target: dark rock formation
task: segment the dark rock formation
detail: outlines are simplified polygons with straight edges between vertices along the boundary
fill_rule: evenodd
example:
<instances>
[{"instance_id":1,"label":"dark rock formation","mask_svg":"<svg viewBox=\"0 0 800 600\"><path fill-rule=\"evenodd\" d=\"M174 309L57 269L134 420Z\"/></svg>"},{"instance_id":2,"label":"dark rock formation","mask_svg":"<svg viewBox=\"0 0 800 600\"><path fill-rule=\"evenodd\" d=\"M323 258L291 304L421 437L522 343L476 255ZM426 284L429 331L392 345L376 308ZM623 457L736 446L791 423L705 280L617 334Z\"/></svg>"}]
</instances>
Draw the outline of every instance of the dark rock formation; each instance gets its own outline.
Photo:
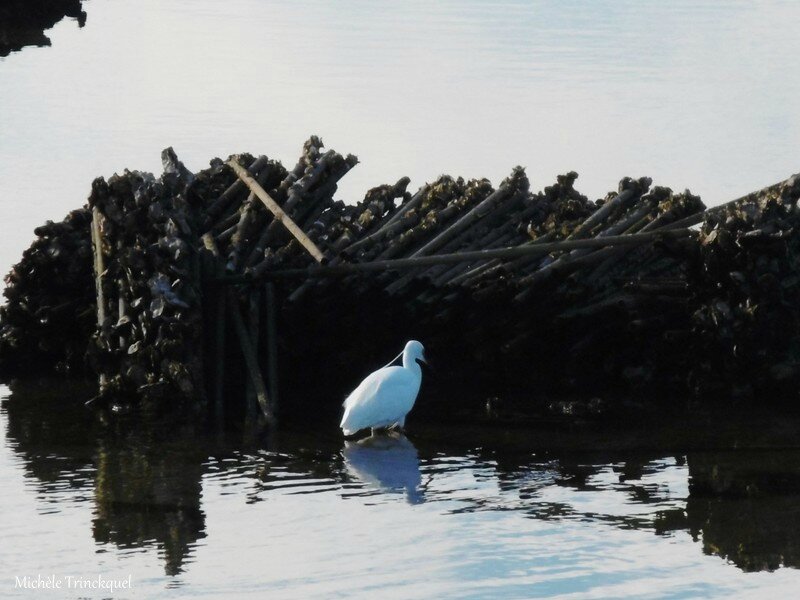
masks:
<instances>
[{"instance_id":1,"label":"dark rock formation","mask_svg":"<svg viewBox=\"0 0 800 600\"><path fill-rule=\"evenodd\" d=\"M82 9L82 0L4 0L0 5L0 57L4 57L27 46L51 46L50 39L43 33L65 17L70 17L76 19L81 27L85 24L86 14Z\"/></svg>"}]
</instances>

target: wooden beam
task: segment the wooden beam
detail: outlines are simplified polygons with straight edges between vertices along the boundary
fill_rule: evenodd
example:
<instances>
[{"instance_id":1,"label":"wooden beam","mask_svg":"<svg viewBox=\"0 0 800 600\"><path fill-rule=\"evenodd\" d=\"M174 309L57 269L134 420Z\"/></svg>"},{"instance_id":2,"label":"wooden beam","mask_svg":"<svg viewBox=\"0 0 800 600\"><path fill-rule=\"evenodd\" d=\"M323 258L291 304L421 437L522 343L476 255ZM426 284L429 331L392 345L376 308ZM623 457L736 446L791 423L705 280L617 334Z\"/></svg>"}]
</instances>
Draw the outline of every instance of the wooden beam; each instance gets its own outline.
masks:
<instances>
[{"instance_id":1,"label":"wooden beam","mask_svg":"<svg viewBox=\"0 0 800 600\"><path fill-rule=\"evenodd\" d=\"M622 235L543 243L532 242L511 247L446 254L403 258L360 263L344 263L326 266L314 266L307 268L281 269L265 273L260 277L241 275L224 276L216 280L220 283L227 284L236 284L247 283L261 279L328 277L345 276L361 272L411 269L423 266L464 262L477 262L492 258L507 259L581 248L599 248L613 246L635 246L660 240L695 236L698 232L688 229L665 231L658 230L646 233Z\"/></svg>"},{"instance_id":2,"label":"wooden beam","mask_svg":"<svg viewBox=\"0 0 800 600\"><path fill-rule=\"evenodd\" d=\"M281 222L286 228L311 255L318 263L322 263L324 259L322 252L314 243L277 203L247 171L239 164L235 160L231 159L227 163L250 190L263 202L266 207L274 216L276 220Z\"/></svg>"},{"instance_id":3,"label":"wooden beam","mask_svg":"<svg viewBox=\"0 0 800 600\"><path fill-rule=\"evenodd\" d=\"M373 233L365 236L346 247L340 252L344 255L351 254L362 247L385 236L388 230L399 220L411 210L415 210L424 198L431 185L426 184L412 196L408 202L400 205L392 216Z\"/></svg>"},{"instance_id":4,"label":"wooden beam","mask_svg":"<svg viewBox=\"0 0 800 600\"><path fill-rule=\"evenodd\" d=\"M213 286L214 292L215 313L213 347L214 367L214 386L213 390L214 402L214 414L215 422L219 428L223 428L225 418L224 403L225 363L227 359L226 346L226 332L227 318L226 295L225 289L219 286ZM225 269L219 268L219 263L215 261L215 266L219 274L223 273Z\"/></svg>"},{"instance_id":5,"label":"wooden beam","mask_svg":"<svg viewBox=\"0 0 800 600\"><path fill-rule=\"evenodd\" d=\"M274 422L274 416L270 406L266 388L259 366L256 354L252 344L252 338L245 325L237 300L232 291L229 291L228 302L234 325L244 357L247 370L252 384L255 389L257 399L262 412L266 420L270 423Z\"/></svg>"},{"instance_id":6,"label":"wooden beam","mask_svg":"<svg viewBox=\"0 0 800 600\"><path fill-rule=\"evenodd\" d=\"M259 288L254 288L248 295L246 300L247 304L245 323L250 333L251 344L257 360L259 356L260 320L260 307L259 299L260 293ZM248 422L255 423L259 407L259 402L257 396L256 389L250 379L248 379L245 387L246 409L246 418ZM269 393L267 398L271 399Z\"/></svg>"},{"instance_id":7,"label":"wooden beam","mask_svg":"<svg viewBox=\"0 0 800 600\"><path fill-rule=\"evenodd\" d=\"M278 390L278 371L277 316L278 308L274 281L268 281L265 286L266 322L267 348L266 347L267 359L267 376L272 412L276 413L279 401Z\"/></svg>"},{"instance_id":8,"label":"wooden beam","mask_svg":"<svg viewBox=\"0 0 800 600\"><path fill-rule=\"evenodd\" d=\"M206 219L203 225L202 231L208 231L216 222L219 217L245 188L244 183L240 180L233 183L210 205L206 211ZM267 166L270 160L265 156L259 156L248 168L249 172L256 174Z\"/></svg>"},{"instance_id":9,"label":"wooden beam","mask_svg":"<svg viewBox=\"0 0 800 600\"><path fill-rule=\"evenodd\" d=\"M94 269L96 288L97 323L101 338L104 337L104 332L106 317L106 304L105 293L103 287L103 278L105 270L105 266L102 248L102 233L100 225L101 213L96 205L92 210L91 237L93 246L94 258ZM100 392L103 392L107 384L107 376L101 373L99 377L99 382Z\"/></svg>"}]
</instances>

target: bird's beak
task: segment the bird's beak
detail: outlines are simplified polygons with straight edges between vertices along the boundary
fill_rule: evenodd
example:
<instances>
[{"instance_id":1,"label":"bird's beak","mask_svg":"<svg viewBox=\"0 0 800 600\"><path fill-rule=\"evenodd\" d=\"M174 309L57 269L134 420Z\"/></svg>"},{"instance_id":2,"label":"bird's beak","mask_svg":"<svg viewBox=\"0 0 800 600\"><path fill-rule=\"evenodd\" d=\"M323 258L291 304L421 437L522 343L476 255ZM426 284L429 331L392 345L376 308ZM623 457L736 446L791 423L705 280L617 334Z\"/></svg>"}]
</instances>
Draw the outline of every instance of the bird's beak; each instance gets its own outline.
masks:
<instances>
[{"instance_id":1,"label":"bird's beak","mask_svg":"<svg viewBox=\"0 0 800 600\"><path fill-rule=\"evenodd\" d=\"M423 363L427 365L425 366L430 366L430 365L423 353L423 355L418 359Z\"/></svg>"}]
</instances>

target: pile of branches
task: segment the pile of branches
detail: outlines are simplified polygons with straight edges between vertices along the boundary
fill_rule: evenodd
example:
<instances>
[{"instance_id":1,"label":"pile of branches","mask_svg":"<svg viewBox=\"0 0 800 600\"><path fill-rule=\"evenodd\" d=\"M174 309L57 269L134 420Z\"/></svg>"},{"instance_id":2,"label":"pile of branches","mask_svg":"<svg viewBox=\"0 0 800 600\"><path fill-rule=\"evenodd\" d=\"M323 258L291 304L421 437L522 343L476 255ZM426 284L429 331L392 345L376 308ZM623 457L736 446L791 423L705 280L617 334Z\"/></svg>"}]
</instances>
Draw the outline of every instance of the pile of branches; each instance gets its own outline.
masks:
<instances>
[{"instance_id":1,"label":"pile of branches","mask_svg":"<svg viewBox=\"0 0 800 600\"><path fill-rule=\"evenodd\" d=\"M76 18L81 27L85 24L86 14L82 9L82 0L4 0L0 5L0 57L8 56L12 52L21 50L24 46L49 46L51 42L44 32L66 17Z\"/></svg>"}]
</instances>

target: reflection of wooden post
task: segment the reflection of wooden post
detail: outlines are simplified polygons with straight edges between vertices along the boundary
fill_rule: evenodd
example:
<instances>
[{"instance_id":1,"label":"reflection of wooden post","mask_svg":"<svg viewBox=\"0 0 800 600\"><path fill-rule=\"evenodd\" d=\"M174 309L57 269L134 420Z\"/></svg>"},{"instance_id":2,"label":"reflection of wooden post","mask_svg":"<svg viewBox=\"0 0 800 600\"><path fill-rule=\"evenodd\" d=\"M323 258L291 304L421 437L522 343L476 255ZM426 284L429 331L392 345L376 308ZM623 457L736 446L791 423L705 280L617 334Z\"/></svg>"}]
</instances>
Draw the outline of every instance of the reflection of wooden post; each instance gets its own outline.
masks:
<instances>
[{"instance_id":1,"label":"reflection of wooden post","mask_svg":"<svg viewBox=\"0 0 800 600\"><path fill-rule=\"evenodd\" d=\"M271 401L271 409L273 414L277 413L278 405L278 366L277 327L277 304L276 299L275 286L272 281L268 281L265 286L266 308L267 377L269 388L269 397Z\"/></svg>"},{"instance_id":2,"label":"reflection of wooden post","mask_svg":"<svg viewBox=\"0 0 800 600\"><path fill-rule=\"evenodd\" d=\"M91 235L94 254L94 268L96 288L97 319L98 329L98 336L102 341L105 336L106 306L105 294L103 287L103 277L105 270L105 266L102 247L102 233L100 225L100 220L101 216L98 208L93 206L92 213ZM103 392L107 384L107 376L102 372L99 377L99 382L100 392Z\"/></svg>"}]
</instances>

